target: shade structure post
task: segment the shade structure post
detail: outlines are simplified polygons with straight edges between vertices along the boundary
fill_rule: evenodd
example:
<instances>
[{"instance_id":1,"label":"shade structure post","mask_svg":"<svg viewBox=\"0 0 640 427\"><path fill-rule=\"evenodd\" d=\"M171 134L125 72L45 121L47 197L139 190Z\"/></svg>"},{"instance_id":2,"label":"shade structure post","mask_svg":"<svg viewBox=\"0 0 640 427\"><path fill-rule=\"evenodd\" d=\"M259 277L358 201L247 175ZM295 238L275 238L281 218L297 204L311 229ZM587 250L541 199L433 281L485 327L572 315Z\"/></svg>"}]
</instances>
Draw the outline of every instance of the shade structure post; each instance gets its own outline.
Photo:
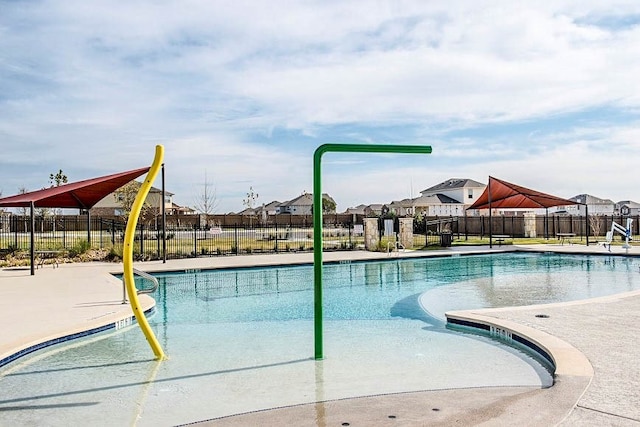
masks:
<instances>
[{"instance_id":1,"label":"shade structure post","mask_svg":"<svg viewBox=\"0 0 640 427\"><path fill-rule=\"evenodd\" d=\"M165 164L163 163L161 167L162 194L161 210L162 214L162 255L163 263L166 263L167 258L166 254L167 252L166 229L166 214L165 197L166 193L165 184Z\"/></svg>"},{"instance_id":2,"label":"shade structure post","mask_svg":"<svg viewBox=\"0 0 640 427\"><path fill-rule=\"evenodd\" d=\"M489 240L490 248L492 248L492 214L491 203L492 199L491 194L491 177L489 177L488 184L488 197L489 217Z\"/></svg>"},{"instance_id":3,"label":"shade structure post","mask_svg":"<svg viewBox=\"0 0 640 427\"><path fill-rule=\"evenodd\" d=\"M35 276L35 231L34 233L35 227L35 205L32 200L30 203L30 274Z\"/></svg>"}]
</instances>

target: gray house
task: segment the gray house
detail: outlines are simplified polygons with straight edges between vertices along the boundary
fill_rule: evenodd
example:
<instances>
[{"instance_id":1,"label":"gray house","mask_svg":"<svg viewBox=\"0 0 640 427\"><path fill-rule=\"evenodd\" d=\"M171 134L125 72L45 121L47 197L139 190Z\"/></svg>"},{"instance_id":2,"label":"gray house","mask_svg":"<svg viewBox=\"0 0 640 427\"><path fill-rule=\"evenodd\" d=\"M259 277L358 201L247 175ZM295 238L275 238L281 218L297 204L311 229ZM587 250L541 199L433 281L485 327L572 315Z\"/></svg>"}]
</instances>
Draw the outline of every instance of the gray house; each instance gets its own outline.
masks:
<instances>
[{"instance_id":1,"label":"gray house","mask_svg":"<svg viewBox=\"0 0 640 427\"><path fill-rule=\"evenodd\" d=\"M301 195L289 201L282 203L278 206L278 213L281 214L286 213L294 215L312 215L313 195L306 192ZM323 193L322 198L331 201L335 206L335 202L332 197L325 193Z\"/></svg>"},{"instance_id":2,"label":"gray house","mask_svg":"<svg viewBox=\"0 0 640 427\"><path fill-rule=\"evenodd\" d=\"M624 215L635 216L640 215L640 203L628 200L626 201L620 201L615 204L615 213L619 215Z\"/></svg>"},{"instance_id":3,"label":"gray house","mask_svg":"<svg viewBox=\"0 0 640 427\"><path fill-rule=\"evenodd\" d=\"M565 207L567 213L577 215L585 215L585 205L587 206L589 215L614 215L616 205L611 199L603 199L587 194L580 194L568 199L581 204L579 205L570 205Z\"/></svg>"}]
</instances>

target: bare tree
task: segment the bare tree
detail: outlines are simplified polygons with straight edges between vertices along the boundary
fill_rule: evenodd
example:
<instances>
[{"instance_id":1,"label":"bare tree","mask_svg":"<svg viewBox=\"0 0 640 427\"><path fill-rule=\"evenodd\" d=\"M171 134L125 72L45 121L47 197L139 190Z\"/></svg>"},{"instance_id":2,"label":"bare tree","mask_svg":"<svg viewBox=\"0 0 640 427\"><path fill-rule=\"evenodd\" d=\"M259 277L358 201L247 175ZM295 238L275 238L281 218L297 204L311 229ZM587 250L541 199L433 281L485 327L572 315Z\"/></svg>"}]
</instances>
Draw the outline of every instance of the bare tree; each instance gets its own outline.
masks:
<instances>
[{"instance_id":1,"label":"bare tree","mask_svg":"<svg viewBox=\"0 0 640 427\"><path fill-rule=\"evenodd\" d=\"M116 202L121 208L120 216L126 220L130 215L135 199L140 188L141 184L135 181L132 181L119 188L114 194ZM147 224L153 221L158 214L158 210L150 205L145 198L140 214L140 219Z\"/></svg>"},{"instance_id":2,"label":"bare tree","mask_svg":"<svg viewBox=\"0 0 640 427\"><path fill-rule=\"evenodd\" d=\"M602 214L597 213L589 216L589 223L591 230L593 234L596 238L600 236L601 230L602 221L601 220Z\"/></svg>"},{"instance_id":3,"label":"bare tree","mask_svg":"<svg viewBox=\"0 0 640 427\"><path fill-rule=\"evenodd\" d=\"M247 207L249 210L253 211L254 207L259 196L258 194L254 192L254 191L251 185L249 191L246 195L246 197L247 198L243 199L243 205ZM250 227L252 224L252 220L255 213L256 212L250 212L249 215L250 223Z\"/></svg>"},{"instance_id":4,"label":"bare tree","mask_svg":"<svg viewBox=\"0 0 640 427\"><path fill-rule=\"evenodd\" d=\"M59 187L60 185L68 183L68 178L63 172L61 168L56 174L50 174L49 180L51 188L52 187Z\"/></svg>"},{"instance_id":5,"label":"bare tree","mask_svg":"<svg viewBox=\"0 0 640 427\"><path fill-rule=\"evenodd\" d=\"M202 193L198 195L197 199L195 202L195 207L199 212L208 216L213 214L217 206L216 188L212 183L208 181L206 170L205 172L205 177L203 189Z\"/></svg>"},{"instance_id":6,"label":"bare tree","mask_svg":"<svg viewBox=\"0 0 640 427\"><path fill-rule=\"evenodd\" d=\"M27 216L29 208L25 207L21 207L19 208L18 209L18 214L23 216ZM28 192L28 190L27 188L23 186L18 188L18 193L20 194L24 194Z\"/></svg>"},{"instance_id":7,"label":"bare tree","mask_svg":"<svg viewBox=\"0 0 640 427\"><path fill-rule=\"evenodd\" d=\"M68 183L68 177L63 173L62 169L58 169L60 170L55 174L50 174L49 181L50 187L59 187L60 185ZM61 209L57 208L52 210L53 218L53 230L55 234L56 228L56 217L61 215ZM49 214L48 212L44 212L45 213Z\"/></svg>"}]
</instances>

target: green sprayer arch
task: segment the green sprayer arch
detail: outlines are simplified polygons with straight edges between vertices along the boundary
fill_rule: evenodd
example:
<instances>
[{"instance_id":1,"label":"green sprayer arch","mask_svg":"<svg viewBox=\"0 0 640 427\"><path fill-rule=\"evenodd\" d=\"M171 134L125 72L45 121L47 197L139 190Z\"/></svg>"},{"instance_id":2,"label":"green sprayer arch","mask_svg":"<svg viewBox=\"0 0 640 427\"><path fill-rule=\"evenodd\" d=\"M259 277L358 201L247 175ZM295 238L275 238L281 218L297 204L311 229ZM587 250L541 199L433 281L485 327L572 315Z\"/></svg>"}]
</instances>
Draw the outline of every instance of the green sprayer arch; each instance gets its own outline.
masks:
<instances>
[{"instance_id":1,"label":"green sprayer arch","mask_svg":"<svg viewBox=\"0 0 640 427\"><path fill-rule=\"evenodd\" d=\"M321 161L323 153L330 152L371 153L423 154L430 154L432 150L431 146L403 145L376 145L354 144L325 144L318 147L314 152L313 191L314 255L314 326L315 360L323 359L323 308L322 297L323 293L322 284L323 249L322 232L323 222L322 211Z\"/></svg>"}]
</instances>

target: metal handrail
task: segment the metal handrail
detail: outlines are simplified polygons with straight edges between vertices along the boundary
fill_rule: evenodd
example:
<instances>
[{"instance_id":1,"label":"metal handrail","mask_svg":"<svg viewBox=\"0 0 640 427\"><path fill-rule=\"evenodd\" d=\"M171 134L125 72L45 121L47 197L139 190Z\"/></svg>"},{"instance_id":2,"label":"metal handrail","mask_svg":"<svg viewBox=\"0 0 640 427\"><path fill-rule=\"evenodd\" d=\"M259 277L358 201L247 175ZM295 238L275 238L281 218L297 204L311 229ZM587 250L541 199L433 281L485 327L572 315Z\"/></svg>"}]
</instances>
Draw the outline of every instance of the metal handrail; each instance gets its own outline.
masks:
<instances>
[{"instance_id":1,"label":"metal handrail","mask_svg":"<svg viewBox=\"0 0 640 427\"><path fill-rule=\"evenodd\" d=\"M158 289L159 285L157 278L146 272L133 268L134 275L138 275L143 278L149 280L153 283L153 287L148 289L136 290L137 295L144 294L149 294L154 292ZM122 305L127 303L125 282L123 277L123 296Z\"/></svg>"}]
</instances>

